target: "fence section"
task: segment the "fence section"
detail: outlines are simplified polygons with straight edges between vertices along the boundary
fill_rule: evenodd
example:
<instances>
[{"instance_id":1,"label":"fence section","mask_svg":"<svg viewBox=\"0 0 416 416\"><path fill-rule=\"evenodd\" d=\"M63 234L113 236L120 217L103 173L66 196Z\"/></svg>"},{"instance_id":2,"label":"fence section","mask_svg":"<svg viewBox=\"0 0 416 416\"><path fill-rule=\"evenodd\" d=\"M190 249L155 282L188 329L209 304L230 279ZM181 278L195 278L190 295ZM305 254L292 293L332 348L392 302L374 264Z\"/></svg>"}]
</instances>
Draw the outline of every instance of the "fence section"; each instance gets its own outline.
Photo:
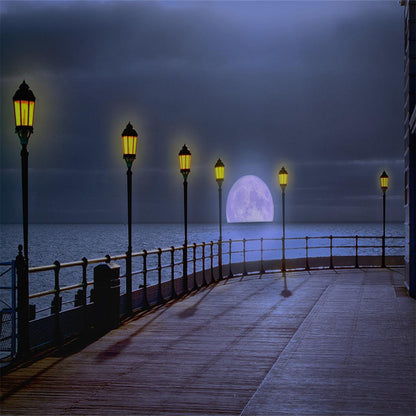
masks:
<instances>
[{"instance_id":1,"label":"fence section","mask_svg":"<svg viewBox=\"0 0 416 416\"><path fill-rule=\"evenodd\" d=\"M0 357L9 356L14 356L16 352L16 289L15 266L14 261L6 262L0 263L0 289L1 293L0 304Z\"/></svg>"},{"instance_id":2,"label":"fence section","mask_svg":"<svg viewBox=\"0 0 416 416\"><path fill-rule=\"evenodd\" d=\"M236 273L247 274L247 263L259 262L258 272L278 270L281 266L283 244L281 239L260 238L258 239L238 239L195 244L189 245L187 251L187 270L188 288L195 290L218 279L213 273L219 274L219 266L221 263L221 277L231 277ZM45 290L30 294L29 299L35 307L35 317L41 317L56 313L69 308L86 305L90 302L91 294L93 269L97 264L115 262L121 265L121 278L125 281L125 270L126 254L113 256L109 255L102 258L90 259L84 258L79 261L68 263L60 263L56 261L53 265L29 268L30 282L41 281ZM368 265L377 265L362 261L367 258L381 259L382 249L382 237L378 236L330 236L285 238L285 255L290 269L309 268L314 267L314 259L328 258L327 267L342 266L337 259L354 259L353 266ZM156 288L159 301L176 297L182 293L182 287L180 282L183 278L183 247L173 247L132 253L132 291L142 290L144 302L148 303L146 298L150 286ZM386 257L403 256L404 237L386 237ZM125 285L121 285L121 295L126 293ZM303 266L296 266L300 261L290 261L303 259ZM220 243L222 258L219 262Z\"/></svg>"}]
</instances>

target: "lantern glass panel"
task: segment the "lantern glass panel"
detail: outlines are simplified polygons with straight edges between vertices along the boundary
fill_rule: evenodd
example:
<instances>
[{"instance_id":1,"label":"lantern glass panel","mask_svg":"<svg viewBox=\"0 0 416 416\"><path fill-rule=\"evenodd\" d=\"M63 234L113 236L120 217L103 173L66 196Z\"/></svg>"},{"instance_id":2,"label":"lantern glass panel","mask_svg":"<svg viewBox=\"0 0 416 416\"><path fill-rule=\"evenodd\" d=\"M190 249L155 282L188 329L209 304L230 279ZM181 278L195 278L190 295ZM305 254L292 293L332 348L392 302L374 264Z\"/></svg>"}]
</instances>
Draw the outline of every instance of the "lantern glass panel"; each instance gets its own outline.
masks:
<instances>
[{"instance_id":1,"label":"lantern glass panel","mask_svg":"<svg viewBox=\"0 0 416 416\"><path fill-rule=\"evenodd\" d=\"M136 155L137 141L137 136L122 136L123 146L123 151L124 155Z\"/></svg>"},{"instance_id":2,"label":"lantern glass panel","mask_svg":"<svg viewBox=\"0 0 416 416\"><path fill-rule=\"evenodd\" d=\"M188 171L190 170L191 162L191 155L189 154L180 154L179 157L180 170L183 171Z\"/></svg>"},{"instance_id":3,"label":"lantern glass panel","mask_svg":"<svg viewBox=\"0 0 416 416\"><path fill-rule=\"evenodd\" d=\"M23 81L19 88L16 92L13 97L15 118L15 122L16 128L29 127L28 131L31 132L33 131L34 114L35 102L35 97L32 92L29 88L27 84Z\"/></svg>"},{"instance_id":4,"label":"lantern glass panel","mask_svg":"<svg viewBox=\"0 0 416 416\"><path fill-rule=\"evenodd\" d=\"M15 119L15 125L17 126L21 126L21 116L20 105L20 101L14 101Z\"/></svg>"},{"instance_id":5,"label":"lantern glass panel","mask_svg":"<svg viewBox=\"0 0 416 416\"><path fill-rule=\"evenodd\" d=\"M33 127L35 102L26 100L15 100L14 103L15 117L15 121L16 127L23 127L21 126L29 127Z\"/></svg>"},{"instance_id":6,"label":"lantern glass panel","mask_svg":"<svg viewBox=\"0 0 416 416\"><path fill-rule=\"evenodd\" d=\"M29 126L33 126L34 118L34 112L35 102L31 101L29 101Z\"/></svg>"},{"instance_id":7,"label":"lantern glass panel","mask_svg":"<svg viewBox=\"0 0 416 416\"><path fill-rule=\"evenodd\" d=\"M224 166L215 166L215 172L216 180L223 180L224 178Z\"/></svg>"},{"instance_id":8,"label":"lantern glass panel","mask_svg":"<svg viewBox=\"0 0 416 416\"><path fill-rule=\"evenodd\" d=\"M279 184L284 186L287 185L288 175L288 173L279 173Z\"/></svg>"},{"instance_id":9,"label":"lantern glass panel","mask_svg":"<svg viewBox=\"0 0 416 416\"><path fill-rule=\"evenodd\" d=\"M388 177L386 176L381 176L380 179L380 184L382 189L387 189L388 187Z\"/></svg>"},{"instance_id":10,"label":"lantern glass panel","mask_svg":"<svg viewBox=\"0 0 416 416\"><path fill-rule=\"evenodd\" d=\"M28 126L29 112L29 105L28 101L22 100L21 102L20 100L21 114L21 125L24 126Z\"/></svg>"}]
</instances>

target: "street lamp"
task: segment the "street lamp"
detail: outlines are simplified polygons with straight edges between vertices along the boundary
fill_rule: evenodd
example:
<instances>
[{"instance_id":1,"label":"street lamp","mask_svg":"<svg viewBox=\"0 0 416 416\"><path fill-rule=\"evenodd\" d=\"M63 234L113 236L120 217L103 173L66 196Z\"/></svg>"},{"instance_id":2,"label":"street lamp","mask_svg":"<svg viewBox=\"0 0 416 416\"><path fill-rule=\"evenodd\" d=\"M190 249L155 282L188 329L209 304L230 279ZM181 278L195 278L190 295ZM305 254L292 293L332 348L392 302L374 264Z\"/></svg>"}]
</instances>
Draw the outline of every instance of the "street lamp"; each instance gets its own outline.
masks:
<instances>
[{"instance_id":1,"label":"street lamp","mask_svg":"<svg viewBox=\"0 0 416 416\"><path fill-rule=\"evenodd\" d=\"M21 246L19 246L19 255L17 256L18 282L18 322L19 336L18 351L19 355L26 355L29 350L29 280L28 269L29 265L28 252L28 155L27 146L29 138L33 132L35 97L24 80L13 97L15 122L15 131L20 139L21 149L21 165L22 187L23 225L24 257L21 253Z\"/></svg>"},{"instance_id":2,"label":"street lamp","mask_svg":"<svg viewBox=\"0 0 416 416\"><path fill-rule=\"evenodd\" d=\"M179 160L180 172L182 173L184 181L183 183L184 191L184 236L183 259L183 292L187 293L188 289L187 284L187 244L188 246L187 237L187 178L190 172L191 162L191 153L185 143L179 153Z\"/></svg>"},{"instance_id":3,"label":"street lamp","mask_svg":"<svg viewBox=\"0 0 416 416\"><path fill-rule=\"evenodd\" d=\"M279 179L279 183L282 191L282 225L283 229L282 240L282 262L281 267L282 271L286 271L285 254L285 191L287 184L288 177L288 173L284 167L282 167L279 172L278 175Z\"/></svg>"},{"instance_id":4,"label":"street lamp","mask_svg":"<svg viewBox=\"0 0 416 416\"><path fill-rule=\"evenodd\" d=\"M382 267L386 267L385 262L385 223L386 217L385 213L386 197L386 192L388 188L388 182L389 178L385 171L383 171L383 172L380 176L380 186L383 193L383 225L382 246Z\"/></svg>"},{"instance_id":5,"label":"street lamp","mask_svg":"<svg viewBox=\"0 0 416 416\"><path fill-rule=\"evenodd\" d=\"M28 155L27 146L30 135L33 133L34 109L35 105L35 97L27 84L23 81L19 88L13 96L15 121L15 131L19 137L21 145L21 158L22 180L23 204L23 226L24 248L24 255L28 264Z\"/></svg>"},{"instance_id":6,"label":"street lamp","mask_svg":"<svg viewBox=\"0 0 416 416\"><path fill-rule=\"evenodd\" d=\"M127 168L127 182L128 204L128 250L126 254L126 286L127 302L126 309L129 316L132 312L132 235L131 231L132 225L132 173L131 168L136 156L137 140L138 134L134 129L130 122L129 122L122 133L123 158L126 162Z\"/></svg>"},{"instance_id":7,"label":"street lamp","mask_svg":"<svg viewBox=\"0 0 416 416\"><path fill-rule=\"evenodd\" d=\"M219 243L218 247L219 263L219 278L222 279L222 184L224 180L224 175L225 167L223 163L219 157L215 165L215 175L218 186L219 198Z\"/></svg>"}]
</instances>

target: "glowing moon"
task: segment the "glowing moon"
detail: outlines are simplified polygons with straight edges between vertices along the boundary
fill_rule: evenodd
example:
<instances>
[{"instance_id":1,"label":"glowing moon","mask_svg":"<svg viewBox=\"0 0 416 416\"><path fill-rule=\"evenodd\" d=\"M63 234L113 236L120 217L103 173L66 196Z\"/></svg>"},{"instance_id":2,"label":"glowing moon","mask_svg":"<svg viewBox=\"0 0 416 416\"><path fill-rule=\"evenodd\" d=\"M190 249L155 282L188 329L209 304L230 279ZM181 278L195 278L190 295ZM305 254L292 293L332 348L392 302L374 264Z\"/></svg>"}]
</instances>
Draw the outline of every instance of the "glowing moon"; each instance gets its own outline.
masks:
<instances>
[{"instance_id":1,"label":"glowing moon","mask_svg":"<svg viewBox=\"0 0 416 416\"><path fill-rule=\"evenodd\" d=\"M272 196L266 184L259 178L253 175L246 175L237 180L233 185L227 197L226 210L227 222L231 223L236 222L268 222L273 221L274 215L274 206Z\"/></svg>"}]
</instances>

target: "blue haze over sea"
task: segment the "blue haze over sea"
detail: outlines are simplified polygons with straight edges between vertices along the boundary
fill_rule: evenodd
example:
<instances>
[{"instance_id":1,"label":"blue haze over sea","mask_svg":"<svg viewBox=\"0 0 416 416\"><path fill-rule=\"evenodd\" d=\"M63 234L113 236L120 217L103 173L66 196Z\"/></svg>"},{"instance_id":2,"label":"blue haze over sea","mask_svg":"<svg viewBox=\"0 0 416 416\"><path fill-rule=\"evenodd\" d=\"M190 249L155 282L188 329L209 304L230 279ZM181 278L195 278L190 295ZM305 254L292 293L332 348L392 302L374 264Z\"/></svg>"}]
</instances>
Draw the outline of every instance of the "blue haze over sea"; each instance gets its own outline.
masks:
<instances>
[{"instance_id":1,"label":"blue haze over sea","mask_svg":"<svg viewBox=\"0 0 416 416\"><path fill-rule=\"evenodd\" d=\"M56 259L62 263L80 260L85 256L90 259L102 257L107 254L114 255L123 254L127 249L127 225L123 224L30 224L29 229L29 250L30 266L36 266L52 264ZM183 224L134 224L132 228L132 240L133 252L174 246L178 247L182 245L184 240L184 233ZM346 236L381 236L382 228L380 223L297 223L286 225L286 237L325 236L331 235ZM282 228L280 223L236 223L223 225L223 240L233 239L270 238L282 238ZM18 224L1 224L0 261L10 261L16 257L18 245L23 243L22 226ZM219 238L218 224L188 224L188 244L213 241ZM404 236L404 223L387 223L386 228L386 236Z\"/></svg>"}]
</instances>

